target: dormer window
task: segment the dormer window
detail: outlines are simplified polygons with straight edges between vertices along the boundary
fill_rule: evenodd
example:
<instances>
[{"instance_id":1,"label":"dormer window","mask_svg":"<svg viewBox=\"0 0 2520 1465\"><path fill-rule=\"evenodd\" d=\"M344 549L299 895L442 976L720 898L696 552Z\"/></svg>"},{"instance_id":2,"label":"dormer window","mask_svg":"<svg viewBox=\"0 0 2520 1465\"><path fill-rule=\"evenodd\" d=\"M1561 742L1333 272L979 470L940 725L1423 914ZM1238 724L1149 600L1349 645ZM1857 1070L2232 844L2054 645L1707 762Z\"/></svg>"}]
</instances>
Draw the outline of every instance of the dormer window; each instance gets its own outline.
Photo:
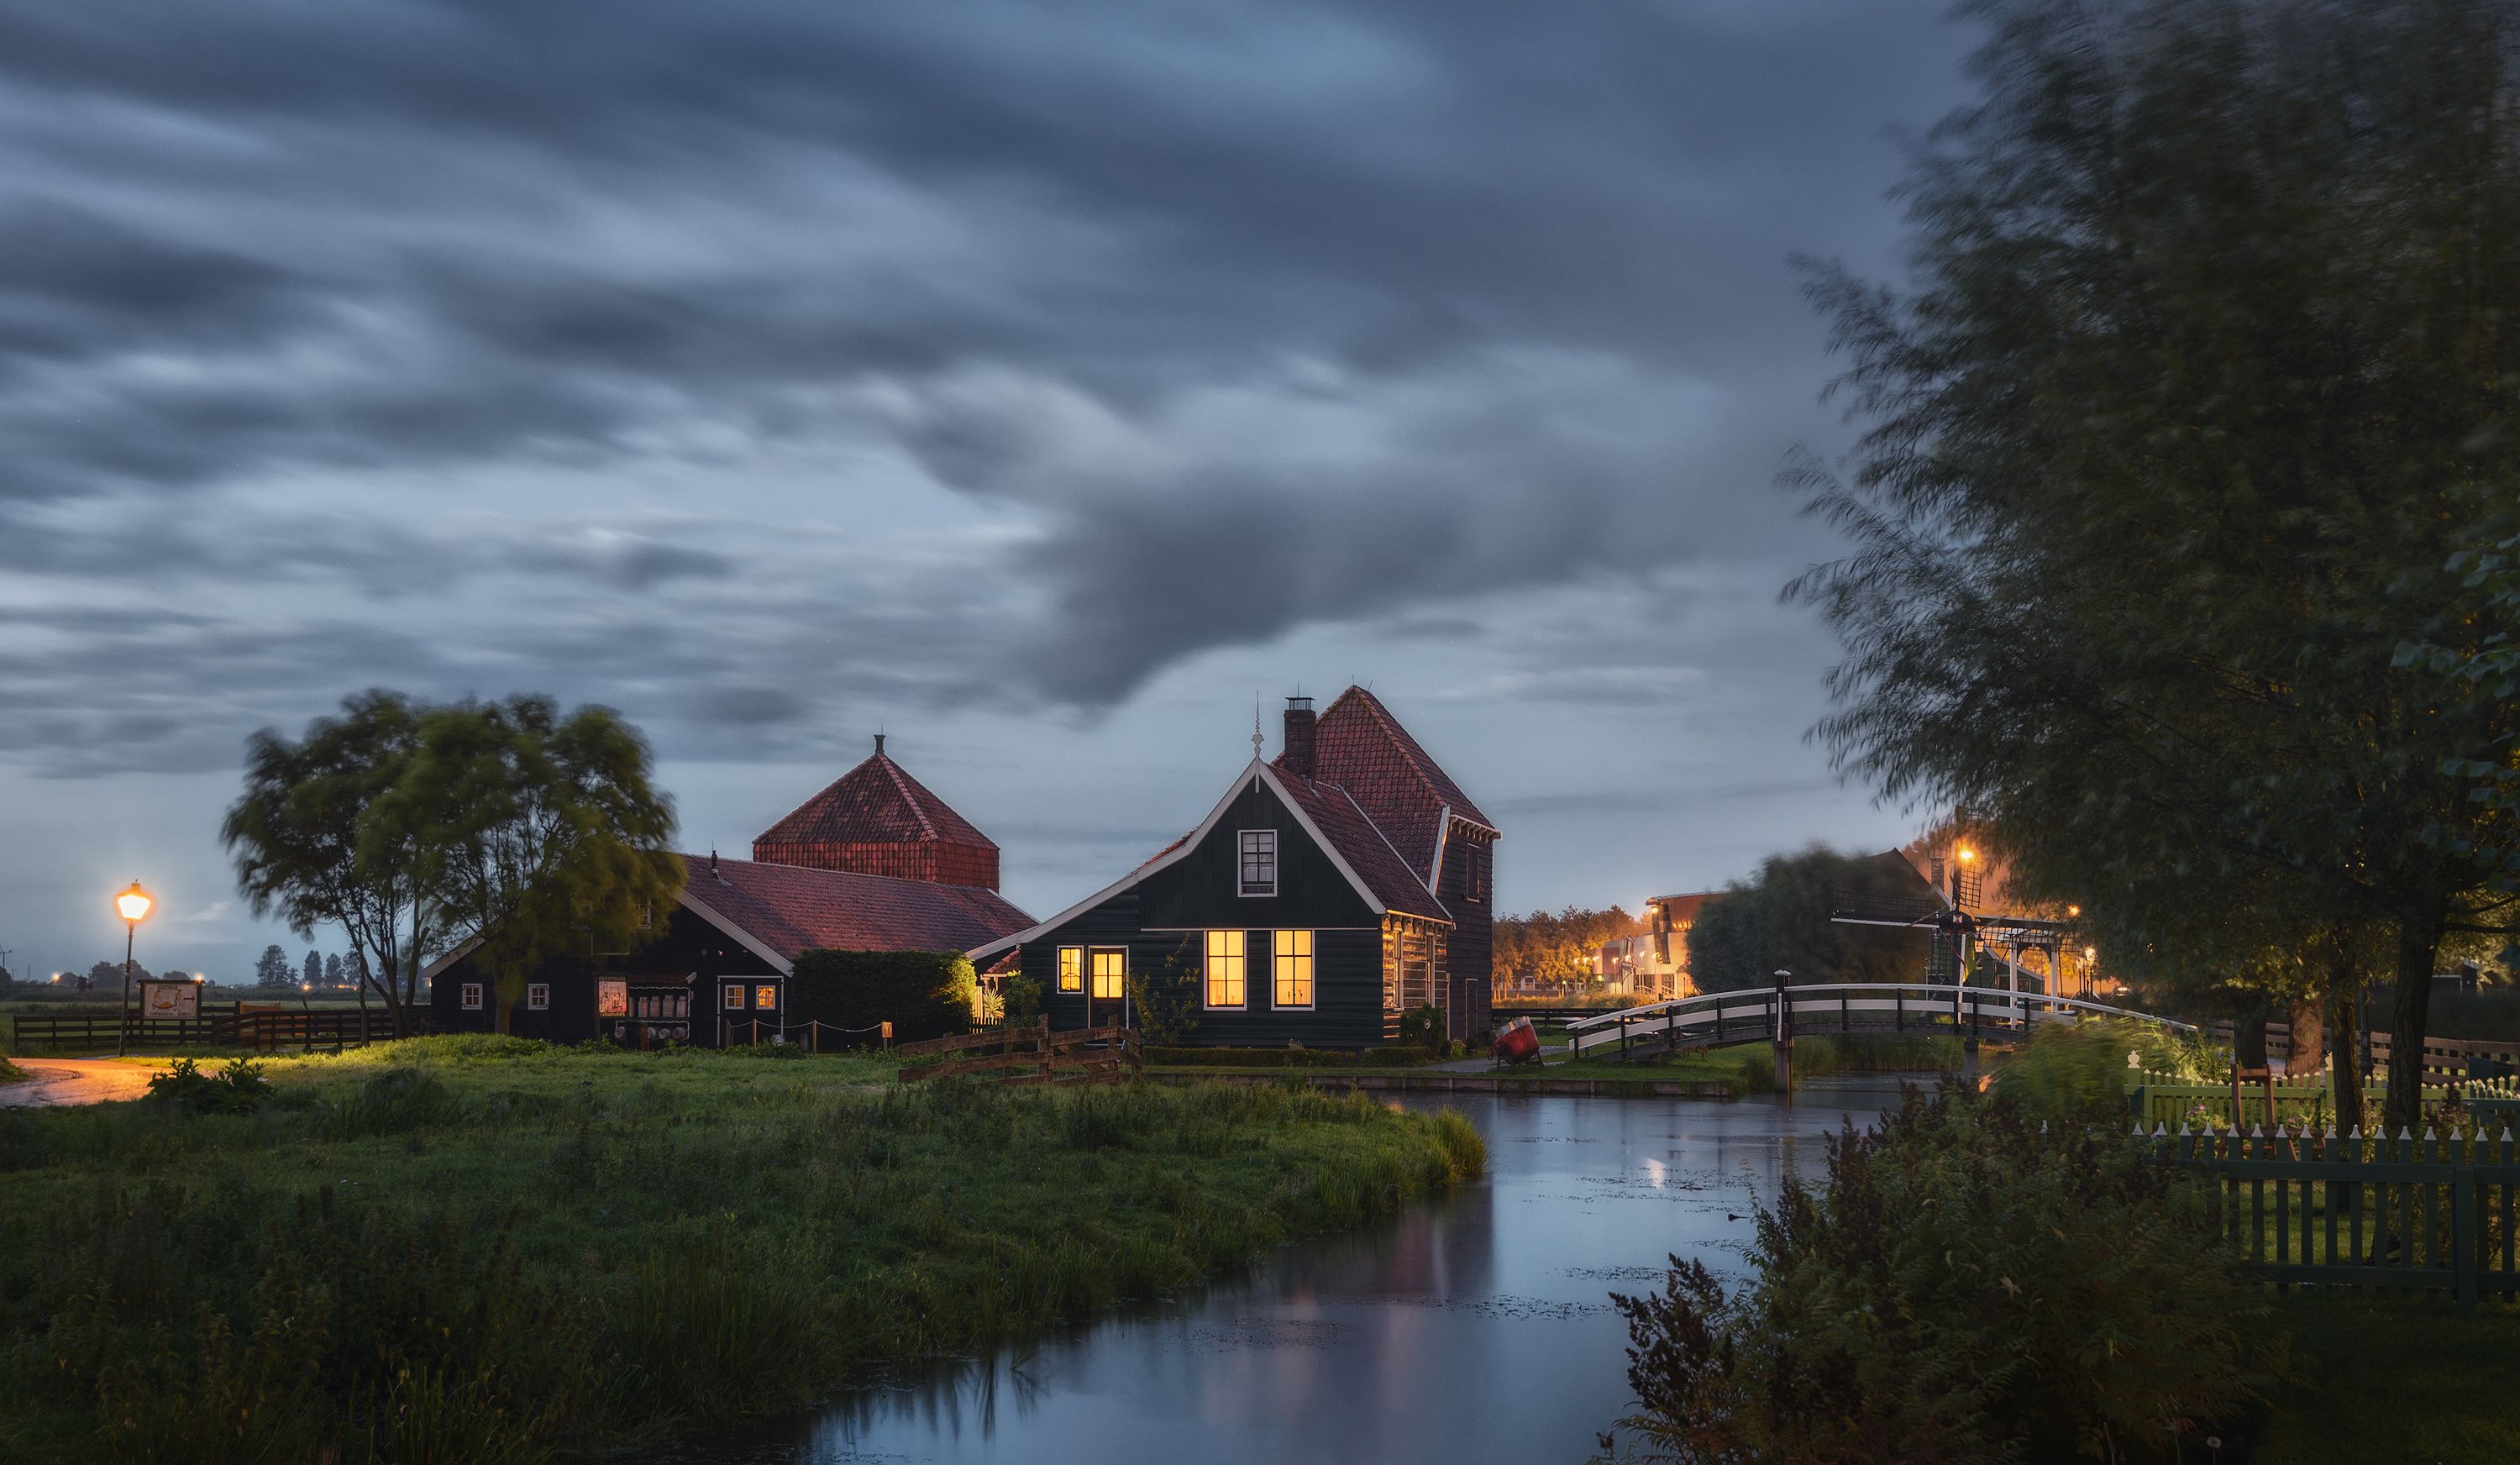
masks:
<instances>
[{"instance_id":1,"label":"dormer window","mask_svg":"<svg viewBox=\"0 0 2520 1465\"><path fill-rule=\"evenodd\" d=\"M1277 829L1245 829L1238 832L1239 861L1238 894L1245 897L1273 897L1278 893Z\"/></svg>"}]
</instances>

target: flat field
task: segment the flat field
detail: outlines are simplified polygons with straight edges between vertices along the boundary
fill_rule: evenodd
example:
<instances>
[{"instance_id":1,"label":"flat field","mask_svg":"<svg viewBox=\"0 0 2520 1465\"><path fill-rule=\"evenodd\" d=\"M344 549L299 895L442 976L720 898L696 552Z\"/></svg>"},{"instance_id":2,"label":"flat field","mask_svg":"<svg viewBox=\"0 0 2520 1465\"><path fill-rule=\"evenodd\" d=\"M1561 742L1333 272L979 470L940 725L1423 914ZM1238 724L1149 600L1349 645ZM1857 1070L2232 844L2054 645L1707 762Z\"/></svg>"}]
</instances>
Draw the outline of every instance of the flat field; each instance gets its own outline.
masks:
<instances>
[{"instance_id":1,"label":"flat field","mask_svg":"<svg viewBox=\"0 0 2520 1465\"><path fill-rule=\"evenodd\" d=\"M1480 1169L1485 1152L1460 1117L1405 1115L1368 1101L1274 1088L1128 1086L1060 1092L944 1084L898 1088L881 1058L578 1051L493 1038L442 1038L264 1065L272 1092L245 1113L205 1112L157 1101L50 1112L0 1111L0 1459L547 1459L810 1402L899 1359L972 1352L1112 1305L1185 1290L1300 1234L1359 1224Z\"/></svg>"}]
</instances>

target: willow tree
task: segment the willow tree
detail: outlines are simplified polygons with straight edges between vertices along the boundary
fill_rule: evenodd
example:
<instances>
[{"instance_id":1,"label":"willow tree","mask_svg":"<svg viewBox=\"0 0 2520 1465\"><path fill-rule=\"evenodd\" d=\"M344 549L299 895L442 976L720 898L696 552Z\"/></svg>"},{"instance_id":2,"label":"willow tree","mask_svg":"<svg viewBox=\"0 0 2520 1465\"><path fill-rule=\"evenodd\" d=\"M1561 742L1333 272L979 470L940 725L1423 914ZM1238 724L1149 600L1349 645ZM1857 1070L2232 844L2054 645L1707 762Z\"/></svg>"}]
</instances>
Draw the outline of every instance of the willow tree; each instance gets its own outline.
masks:
<instances>
[{"instance_id":1,"label":"willow tree","mask_svg":"<svg viewBox=\"0 0 2520 1465\"><path fill-rule=\"evenodd\" d=\"M585 706L563 715L548 696L520 695L496 702L472 701L430 709L420 720L410 766L365 826L368 840L419 850L422 880L453 935L471 941L497 993L497 1029L505 1033L531 974L553 958L588 961L636 948L682 888L683 866L670 848L675 823L670 800L652 784L652 756L640 733L608 708Z\"/></svg>"},{"instance_id":2,"label":"willow tree","mask_svg":"<svg viewBox=\"0 0 2520 1465\"><path fill-rule=\"evenodd\" d=\"M1908 179L1911 281L1890 289L1812 266L1811 290L1852 365L1839 385L1866 428L1843 479L1806 462L1787 475L1857 546L1788 590L1821 608L1845 645L1821 733L1838 763L1894 801L1967 809L1990 823L2028 893L2077 901L2111 952L2245 966L2272 948L2311 964L2320 942L2345 954L2386 942L2397 1052L2421 1042L2436 953L2446 933L2471 923L2500 810L2469 796L2513 731L2512 704L2400 649L2409 642L2468 652L2510 625L2511 607L2483 606L2447 566L2520 491L2520 153L2514 115L2512 6L2481 0L1989 0L1970 9L1990 33L1972 65L1983 99L1936 129ZM2418 1122L2416 1065L2392 1065L2388 1122Z\"/></svg>"},{"instance_id":3,"label":"willow tree","mask_svg":"<svg viewBox=\"0 0 2520 1465\"><path fill-rule=\"evenodd\" d=\"M364 1002L371 991L384 1001L398 1035L410 1033L421 965L433 950L437 927L410 841L377 837L369 828L372 812L408 771L414 752L420 711L400 693L376 688L344 699L338 716L315 719L294 742L267 728L248 738L244 792L227 814L221 831L248 908L257 915L276 915L303 940L323 925L338 926L350 944ZM275 945L256 967L260 986L283 985L290 977L289 963Z\"/></svg>"}]
</instances>

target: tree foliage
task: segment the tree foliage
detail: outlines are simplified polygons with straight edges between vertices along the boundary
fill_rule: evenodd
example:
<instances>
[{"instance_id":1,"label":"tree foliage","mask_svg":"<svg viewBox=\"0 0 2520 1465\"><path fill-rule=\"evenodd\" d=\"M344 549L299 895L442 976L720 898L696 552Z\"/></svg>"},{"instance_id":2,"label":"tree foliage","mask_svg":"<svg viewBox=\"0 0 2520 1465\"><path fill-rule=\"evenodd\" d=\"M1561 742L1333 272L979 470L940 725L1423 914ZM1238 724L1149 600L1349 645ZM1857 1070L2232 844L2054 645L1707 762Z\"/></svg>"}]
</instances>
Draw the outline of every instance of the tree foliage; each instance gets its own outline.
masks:
<instances>
[{"instance_id":1,"label":"tree foliage","mask_svg":"<svg viewBox=\"0 0 2520 1465\"><path fill-rule=\"evenodd\" d=\"M285 953L276 943L266 947L257 960L255 970L255 985L262 988L278 988L287 985L291 968Z\"/></svg>"},{"instance_id":2,"label":"tree foliage","mask_svg":"<svg viewBox=\"0 0 2520 1465\"><path fill-rule=\"evenodd\" d=\"M1553 913L1536 910L1524 916L1501 918L1494 923L1493 966L1498 973L1536 976L1539 980L1565 983L1586 983L1596 978L1598 950L1611 940L1642 933L1642 922L1615 905L1604 911L1569 907Z\"/></svg>"},{"instance_id":3,"label":"tree foliage","mask_svg":"<svg viewBox=\"0 0 2520 1465\"><path fill-rule=\"evenodd\" d=\"M1832 922L1832 910L1849 899L1873 907L1910 905L1921 911L1934 906L1932 892L1900 856L1851 857L1816 845L1797 854L1769 856L1751 880L1734 882L1700 910L1687 937L1689 974L1699 992L1731 991L1772 986L1777 969L1788 970L1796 983L1860 982L1917 982L1924 979L1931 941L1928 933Z\"/></svg>"},{"instance_id":4,"label":"tree foliage","mask_svg":"<svg viewBox=\"0 0 2520 1465\"><path fill-rule=\"evenodd\" d=\"M364 980L385 1002L399 1032L409 1032L421 965L435 949L441 928L420 883L418 853L408 838L378 829L375 808L408 773L416 746L419 709L399 693L374 689L344 699L339 716L316 719L294 743L266 728L248 739L245 790L226 816L221 832L249 909L257 915L277 914L300 938L311 938L318 925L338 925L350 944ZM274 948L264 954L276 966L256 968L258 985L287 985L288 959Z\"/></svg>"},{"instance_id":5,"label":"tree foliage","mask_svg":"<svg viewBox=\"0 0 2520 1465\"><path fill-rule=\"evenodd\" d=\"M2476 546L2520 490L2520 137L2512 124L2513 10L2494 1L1987 0L1970 8L1992 30L1973 67L1985 99L1939 128L1908 181L1913 286L1903 293L1816 268L1811 289L1853 365L1839 385L1868 426L1845 482L1807 462L1788 476L1858 548L1791 587L1837 629L1846 651L1821 732L1838 764L1897 801L1960 809L1990 829L2031 896L2077 900L2111 957L2221 973L2300 963L2314 942L2359 951L2380 930L2399 980L2394 1042L2419 1042L2435 954L2446 930L2500 919L2474 901L2509 814L2473 793L2479 764L2506 764L2515 706L2399 649L2411 641L2462 657L2504 643L2514 607L2478 606L2445 563ZM2391 1123L2413 1121L2412 1072L2392 1076Z\"/></svg>"},{"instance_id":6,"label":"tree foliage","mask_svg":"<svg viewBox=\"0 0 2520 1465\"><path fill-rule=\"evenodd\" d=\"M652 755L640 734L608 708L587 706L563 715L551 697L527 694L493 702L469 701L428 710L418 720L409 766L372 811L361 835L384 848L414 850L420 886L449 931L477 941L472 957L492 979L501 1033L532 973L554 956L589 960L639 945L640 913L671 904L684 880L681 862L670 850L674 821L670 800L652 786Z\"/></svg>"}]
</instances>

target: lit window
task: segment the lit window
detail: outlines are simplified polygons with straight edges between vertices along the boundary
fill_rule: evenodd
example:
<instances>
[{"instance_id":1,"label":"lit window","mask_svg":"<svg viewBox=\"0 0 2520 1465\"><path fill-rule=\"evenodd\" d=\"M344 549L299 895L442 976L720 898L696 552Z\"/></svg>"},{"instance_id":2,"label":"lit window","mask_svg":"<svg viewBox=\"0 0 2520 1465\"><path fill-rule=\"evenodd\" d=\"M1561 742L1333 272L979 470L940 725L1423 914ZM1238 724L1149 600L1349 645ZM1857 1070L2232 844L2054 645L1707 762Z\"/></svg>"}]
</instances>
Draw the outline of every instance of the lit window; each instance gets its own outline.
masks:
<instances>
[{"instance_id":1,"label":"lit window","mask_svg":"<svg viewBox=\"0 0 2520 1465\"><path fill-rule=\"evenodd\" d=\"M460 994L462 1009L467 1010L480 1010L483 1005L483 985L476 983L466 983L461 986Z\"/></svg>"},{"instance_id":2,"label":"lit window","mask_svg":"<svg viewBox=\"0 0 2520 1465\"><path fill-rule=\"evenodd\" d=\"M756 987L754 995L754 1006L759 1009L775 1009L778 1004L778 988L774 985L765 984Z\"/></svg>"},{"instance_id":3,"label":"lit window","mask_svg":"<svg viewBox=\"0 0 2520 1465\"><path fill-rule=\"evenodd\" d=\"M598 1015L602 1017L628 1016L629 1002L626 980L600 980L597 985Z\"/></svg>"},{"instance_id":4,"label":"lit window","mask_svg":"<svg viewBox=\"0 0 2520 1465\"><path fill-rule=\"evenodd\" d=\"M530 984L527 989L527 1005L530 1010L547 1010L550 1005L550 987L546 984Z\"/></svg>"},{"instance_id":5,"label":"lit window","mask_svg":"<svg viewBox=\"0 0 2520 1465\"><path fill-rule=\"evenodd\" d=\"M1314 1004L1314 932L1309 930L1279 930L1274 935L1274 979L1273 1005L1282 1008L1311 1008Z\"/></svg>"},{"instance_id":6,"label":"lit window","mask_svg":"<svg viewBox=\"0 0 2520 1465\"><path fill-rule=\"evenodd\" d=\"M1096 999L1122 999L1125 996L1126 950L1121 949L1095 950L1091 954L1092 998Z\"/></svg>"},{"instance_id":7,"label":"lit window","mask_svg":"<svg viewBox=\"0 0 2520 1465\"><path fill-rule=\"evenodd\" d=\"M1083 991L1084 952L1082 948L1063 947L1058 949L1058 991L1061 993L1077 993Z\"/></svg>"},{"instance_id":8,"label":"lit window","mask_svg":"<svg viewBox=\"0 0 2520 1465\"><path fill-rule=\"evenodd\" d=\"M1240 930L1212 930L1206 933L1206 1006L1212 1008L1242 1008L1246 999L1246 933Z\"/></svg>"},{"instance_id":9,"label":"lit window","mask_svg":"<svg viewBox=\"0 0 2520 1465\"><path fill-rule=\"evenodd\" d=\"M728 985L723 989L722 1001L724 1008L731 1010L742 1010L744 1005L744 989L739 985Z\"/></svg>"},{"instance_id":10,"label":"lit window","mask_svg":"<svg viewBox=\"0 0 2520 1465\"><path fill-rule=\"evenodd\" d=\"M1275 896L1277 892L1277 831L1273 829L1248 829L1239 831L1239 893L1243 896Z\"/></svg>"}]
</instances>

